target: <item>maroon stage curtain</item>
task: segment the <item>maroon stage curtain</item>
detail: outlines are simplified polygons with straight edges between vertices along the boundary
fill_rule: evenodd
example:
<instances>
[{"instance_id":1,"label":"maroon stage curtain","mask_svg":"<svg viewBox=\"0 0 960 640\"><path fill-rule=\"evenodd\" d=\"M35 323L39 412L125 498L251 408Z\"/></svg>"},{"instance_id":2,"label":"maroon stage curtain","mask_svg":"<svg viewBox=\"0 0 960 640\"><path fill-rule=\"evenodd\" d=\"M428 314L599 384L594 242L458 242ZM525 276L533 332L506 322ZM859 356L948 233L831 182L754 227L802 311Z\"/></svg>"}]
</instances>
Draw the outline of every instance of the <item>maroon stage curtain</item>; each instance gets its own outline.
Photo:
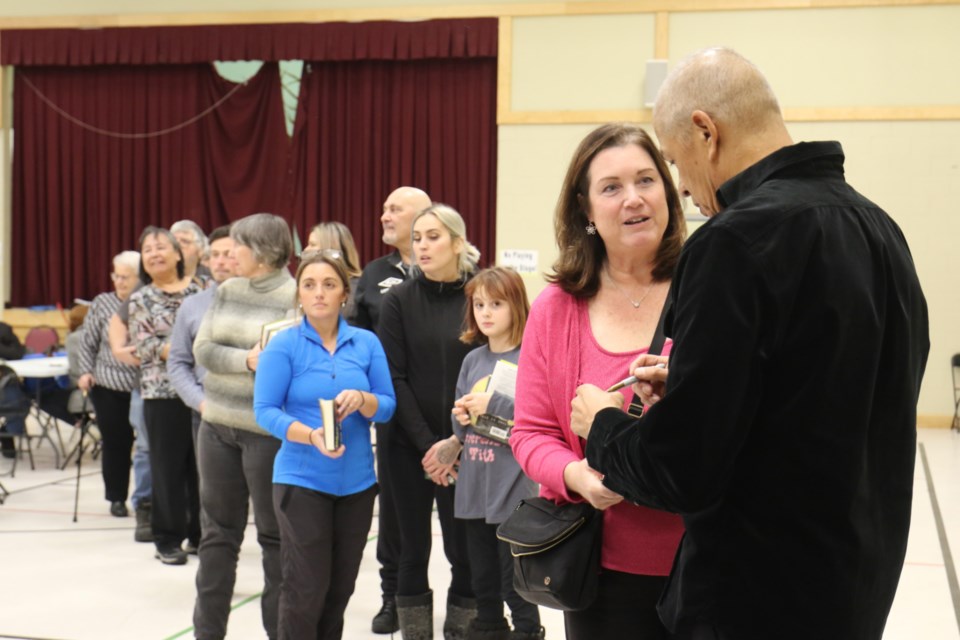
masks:
<instances>
[{"instance_id":1,"label":"maroon stage curtain","mask_svg":"<svg viewBox=\"0 0 960 640\"><path fill-rule=\"evenodd\" d=\"M109 287L110 257L134 246L142 227L190 217L207 230L259 210L276 213L295 223L302 236L320 220L338 219L350 225L365 261L384 253L378 216L387 193L403 183L416 186L461 210L468 224L468 236L491 262L495 236L497 19L431 21L97 29L3 30L0 34L0 64L16 65L14 98L13 263L11 301L14 305L68 303L75 297L89 297ZM268 62L256 77L239 87L219 78L207 61L220 59L308 59L293 142L285 134L277 65ZM70 118L104 130L129 133L173 130L152 138L120 138L83 129ZM178 127L229 95L217 109L184 127Z\"/></svg>"},{"instance_id":2,"label":"maroon stage curtain","mask_svg":"<svg viewBox=\"0 0 960 640\"><path fill-rule=\"evenodd\" d=\"M18 306L60 302L68 305L74 297L89 297L109 288L110 259L120 250L134 248L140 232L147 224L167 225L186 217L209 229L257 211L284 211L283 168L287 165L290 148L284 124L277 64L267 64L244 87L222 80L210 64L193 65L88 67L84 68L32 67L16 70L14 93L14 150L11 302ZM70 118L106 131L134 134L174 129L158 136L124 138L82 128ZM180 126L206 110L233 90L232 95L209 114L185 126ZM41 99L41 94L68 115L61 114Z\"/></svg>"},{"instance_id":3,"label":"maroon stage curtain","mask_svg":"<svg viewBox=\"0 0 960 640\"><path fill-rule=\"evenodd\" d=\"M294 141L296 161L293 171L295 200L293 222L304 236L318 221L338 220L350 227L364 263L390 250L382 244L380 220L383 200L396 187L406 185L422 188L435 200L452 205L465 217L468 239L482 251L484 264L494 262L496 203L496 58L480 58L463 60L328 62L305 65Z\"/></svg>"},{"instance_id":4,"label":"maroon stage curtain","mask_svg":"<svg viewBox=\"0 0 960 640\"><path fill-rule=\"evenodd\" d=\"M217 60L302 60L325 61L374 60L405 60L450 58L497 57L497 19L477 19L443 19L414 22L373 21L360 23L343 22L290 24L135 27L91 29L37 29L0 31L0 64L20 66L57 66L179 64L200 63Z\"/></svg>"}]
</instances>

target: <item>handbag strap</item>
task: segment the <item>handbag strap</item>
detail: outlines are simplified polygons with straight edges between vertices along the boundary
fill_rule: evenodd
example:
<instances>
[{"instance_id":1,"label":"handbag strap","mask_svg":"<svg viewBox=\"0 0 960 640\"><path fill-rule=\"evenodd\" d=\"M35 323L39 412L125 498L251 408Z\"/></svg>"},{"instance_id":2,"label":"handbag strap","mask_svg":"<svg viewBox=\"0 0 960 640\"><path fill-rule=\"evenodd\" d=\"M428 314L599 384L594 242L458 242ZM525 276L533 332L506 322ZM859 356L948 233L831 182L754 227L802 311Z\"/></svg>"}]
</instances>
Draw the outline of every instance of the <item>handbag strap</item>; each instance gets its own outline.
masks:
<instances>
[{"instance_id":1,"label":"handbag strap","mask_svg":"<svg viewBox=\"0 0 960 640\"><path fill-rule=\"evenodd\" d=\"M665 318L671 307L671 297L669 293L662 309L655 332L647 353L650 355L660 355L665 344L666 338L664 331ZM638 417L642 415L644 406L640 398L635 393L626 412L633 416Z\"/></svg>"}]
</instances>

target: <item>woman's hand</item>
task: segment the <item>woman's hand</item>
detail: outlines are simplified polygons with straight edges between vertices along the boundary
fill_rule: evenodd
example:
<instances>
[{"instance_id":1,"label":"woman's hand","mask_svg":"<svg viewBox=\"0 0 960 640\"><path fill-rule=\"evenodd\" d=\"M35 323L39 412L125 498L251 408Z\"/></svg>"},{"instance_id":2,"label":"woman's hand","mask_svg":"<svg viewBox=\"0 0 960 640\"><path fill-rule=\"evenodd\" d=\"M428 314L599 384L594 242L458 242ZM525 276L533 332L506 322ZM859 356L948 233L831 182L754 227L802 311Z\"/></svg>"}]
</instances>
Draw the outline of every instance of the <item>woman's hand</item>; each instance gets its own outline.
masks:
<instances>
[{"instance_id":1,"label":"woman's hand","mask_svg":"<svg viewBox=\"0 0 960 640\"><path fill-rule=\"evenodd\" d=\"M160 356L162 361L168 361L171 347L171 345L169 342L164 344L161 350Z\"/></svg>"},{"instance_id":2,"label":"woman's hand","mask_svg":"<svg viewBox=\"0 0 960 640\"><path fill-rule=\"evenodd\" d=\"M454 407L452 411L452 414L459 424L463 426L469 426L470 422L470 416L468 411L464 405L462 399L455 401Z\"/></svg>"},{"instance_id":3,"label":"woman's hand","mask_svg":"<svg viewBox=\"0 0 960 640\"><path fill-rule=\"evenodd\" d=\"M464 395L460 400L467 411L474 418L483 414L487 413L489 403L492 396L492 392L479 392Z\"/></svg>"},{"instance_id":4,"label":"woman's hand","mask_svg":"<svg viewBox=\"0 0 960 640\"><path fill-rule=\"evenodd\" d=\"M89 392L90 390L96 383L94 375L90 373L86 373L81 375L77 383L78 387L84 392Z\"/></svg>"},{"instance_id":5,"label":"woman's hand","mask_svg":"<svg viewBox=\"0 0 960 640\"><path fill-rule=\"evenodd\" d=\"M341 457L345 451L345 445L341 444L339 448L333 451L327 449L324 443L324 429L321 427L311 431L309 437L310 443L320 451L325 456L335 459Z\"/></svg>"},{"instance_id":6,"label":"woman's hand","mask_svg":"<svg viewBox=\"0 0 960 640\"><path fill-rule=\"evenodd\" d=\"M596 414L601 410L607 408L623 408L623 395L619 392L609 393L593 385L585 384L577 388L576 395L571 402L571 429L578 435L587 439Z\"/></svg>"},{"instance_id":7,"label":"woman's hand","mask_svg":"<svg viewBox=\"0 0 960 640\"><path fill-rule=\"evenodd\" d=\"M359 410L365 405L366 401L365 395L362 391L355 389L344 389L335 398L338 419L342 421L346 417L352 413Z\"/></svg>"},{"instance_id":8,"label":"woman's hand","mask_svg":"<svg viewBox=\"0 0 960 640\"><path fill-rule=\"evenodd\" d=\"M563 479L569 490L578 494L597 509L604 510L622 501L623 497L603 486L601 474L589 467L586 458L566 465L563 474Z\"/></svg>"},{"instance_id":9,"label":"woman's hand","mask_svg":"<svg viewBox=\"0 0 960 640\"><path fill-rule=\"evenodd\" d=\"M668 368L669 358L665 356L642 354L630 366L629 372L638 378L638 382L632 386L632 390L641 400L646 408L651 406L660 400L666 392L666 382L668 375Z\"/></svg>"},{"instance_id":10,"label":"woman's hand","mask_svg":"<svg viewBox=\"0 0 960 640\"><path fill-rule=\"evenodd\" d=\"M141 365L140 359L135 355L136 349L135 345L130 345L121 348L114 352L115 358L121 363L129 366L138 367Z\"/></svg>"},{"instance_id":11,"label":"woman's hand","mask_svg":"<svg viewBox=\"0 0 960 640\"><path fill-rule=\"evenodd\" d=\"M442 486L449 486L450 482L448 476L456 479L458 475L455 466L457 462L462 446L456 436L452 435L448 438L437 442L427 451L422 460L423 468L433 482Z\"/></svg>"},{"instance_id":12,"label":"woman's hand","mask_svg":"<svg viewBox=\"0 0 960 640\"><path fill-rule=\"evenodd\" d=\"M259 356L262 350L258 341L257 343L253 348L249 350L246 359L246 365L249 370L255 372L257 369Z\"/></svg>"}]
</instances>

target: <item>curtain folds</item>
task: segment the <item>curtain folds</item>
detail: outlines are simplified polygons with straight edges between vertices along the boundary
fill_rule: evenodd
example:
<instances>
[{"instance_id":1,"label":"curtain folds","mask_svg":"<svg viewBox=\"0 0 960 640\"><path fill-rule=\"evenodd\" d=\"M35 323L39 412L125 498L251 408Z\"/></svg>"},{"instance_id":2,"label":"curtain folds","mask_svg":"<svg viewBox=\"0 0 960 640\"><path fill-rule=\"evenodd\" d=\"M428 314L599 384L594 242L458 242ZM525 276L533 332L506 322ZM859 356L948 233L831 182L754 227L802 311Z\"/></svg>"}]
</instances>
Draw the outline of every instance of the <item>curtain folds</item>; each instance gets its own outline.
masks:
<instances>
[{"instance_id":1,"label":"curtain folds","mask_svg":"<svg viewBox=\"0 0 960 640\"><path fill-rule=\"evenodd\" d=\"M88 297L109 288L110 260L121 250L133 248L140 232L148 223L167 226L178 219L191 218L207 230L256 211L283 211L283 173L276 168L288 164L289 142L285 131L277 64L268 64L242 87L221 79L210 64L178 66L64 68L60 67L17 69L14 80L14 150L11 301L16 305L70 303L74 297ZM232 95L204 118L186 124L232 90ZM166 130L163 135L129 138Z\"/></svg>"},{"instance_id":2,"label":"curtain folds","mask_svg":"<svg viewBox=\"0 0 960 640\"><path fill-rule=\"evenodd\" d=\"M421 22L376 21L357 23L340 23L107 28L99 29L40 29L0 31L0 64L22 66L58 66L184 64L231 60L287 60L340 61L363 60L414 60L436 58L495 58L497 54L497 19L447 19Z\"/></svg>"},{"instance_id":3,"label":"curtain folds","mask_svg":"<svg viewBox=\"0 0 960 640\"><path fill-rule=\"evenodd\" d=\"M135 29L48 30L0 33L2 64L15 64L11 303L17 306L71 302L109 289L110 259L122 250L135 248L140 231L149 224L167 226L179 219L192 219L207 230L256 212L277 213L295 225L304 243L310 228L322 220L341 220L351 228L364 262L383 254L379 216L385 195L400 185L414 185L462 212L469 236L489 264L495 244L497 20L480 19L421 22ZM210 61L238 58L306 60L293 137L285 132L279 65L268 61L256 76L239 86L219 77Z\"/></svg>"},{"instance_id":4,"label":"curtain folds","mask_svg":"<svg viewBox=\"0 0 960 640\"><path fill-rule=\"evenodd\" d=\"M468 239L482 251L484 265L494 261L496 205L496 61L483 59L337 63L314 63L305 68L296 127L294 134L295 162L292 172L294 201L292 221L303 235L320 220L340 220L350 227L364 263L390 250L381 243L380 214L385 197L398 186L414 186L424 189L434 201L445 202L459 211L466 221Z\"/></svg>"}]
</instances>

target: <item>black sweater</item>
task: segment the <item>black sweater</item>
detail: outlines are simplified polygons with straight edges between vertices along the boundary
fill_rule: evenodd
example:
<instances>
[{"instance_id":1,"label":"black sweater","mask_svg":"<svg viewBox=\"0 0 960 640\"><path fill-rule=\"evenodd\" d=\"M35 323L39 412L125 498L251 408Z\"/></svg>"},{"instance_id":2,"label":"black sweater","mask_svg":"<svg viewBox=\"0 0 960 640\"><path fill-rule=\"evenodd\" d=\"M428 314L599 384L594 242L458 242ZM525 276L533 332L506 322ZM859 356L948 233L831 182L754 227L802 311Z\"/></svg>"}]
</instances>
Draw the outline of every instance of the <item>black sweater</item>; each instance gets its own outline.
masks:
<instances>
[{"instance_id":1,"label":"black sweater","mask_svg":"<svg viewBox=\"0 0 960 640\"><path fill-rule=\"evenodd\" d=\"M464 358L474 346L463 344L458 338L463 326L466 300L463 288L467 280L450 283L432 282L420 274L415 279L393 286L383 298L378 327L378 333L387 356L396 393L397 405L394 421L398 430L398 442L424 453L436 442L452 433L450 414L452 410L458 376Z\"/></svg>"},{"instance_id":2,"label":"black sweater","mask_svg":"<svg viewBox=\"0 0 960 640\"><path fill-rule=\"evenodd\" d=\"M755 640L880 640L904 559L910 520L916 432L916 404L929 346L927 308L904 236L888 215L849 186L843 178L843 153L838 143L802 143L779 150L722 185L717 193L725 209L700 228L684 247L672 286L673 312L667 318L667 333L674 341L665 396L638 421L610 408L599 412L586 447L590 466L605 474L605 484L633 500L681 513L687 528L659 609L662 620L675 633L696 622L712 624L726 637Z\"/></svg>"}]
</instances>

